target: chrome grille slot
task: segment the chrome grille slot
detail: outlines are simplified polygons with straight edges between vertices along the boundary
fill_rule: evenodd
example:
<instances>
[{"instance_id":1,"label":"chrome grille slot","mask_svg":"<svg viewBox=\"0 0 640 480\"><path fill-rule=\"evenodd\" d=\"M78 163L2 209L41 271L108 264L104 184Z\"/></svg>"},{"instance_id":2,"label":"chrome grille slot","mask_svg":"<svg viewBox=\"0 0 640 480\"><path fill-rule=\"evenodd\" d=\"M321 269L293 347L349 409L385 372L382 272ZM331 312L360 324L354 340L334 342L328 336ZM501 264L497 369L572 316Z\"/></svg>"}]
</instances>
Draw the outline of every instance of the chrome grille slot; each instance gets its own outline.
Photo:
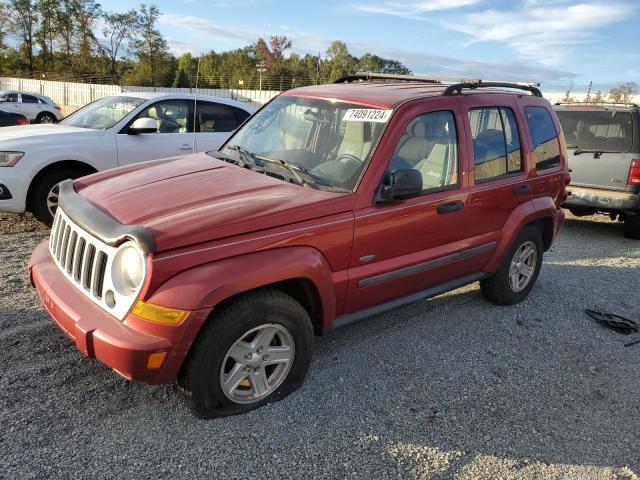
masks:
<instances>
[{"instance_id":1,"label":"chrome grille slot","mask_svg":"<svg viewBox=\"0 0 640 480\"><path fill-rule=\"evenodd\" d=\"M80 282L80 278L82 269L82 263L84 256L86 245L86 240L82 237L78 239L76 247L76 252L74 261L73 266L73 277L76 282Z\"/></svg>"},{"instance_id":2,"label":"chrome grille slot","mask_svg":"<svg viewBox=\"0 0 640 480\"><path fill-rule=\"evenodd\" d=\"M67 252L65 262L65 266L67 273L72 274L74 256L78 237L77 232L73 231L72 230L69 240L67 248Z\"/></svg>"},{"instance_id":3,"label":"chrome grille slot","mask_svg":"<svg viewBox=\"0 0 640 480\"><path fill-rule=\"evenodd\" d=\"M119 248L105 243L80 227L59 207L56 212L49 242L49 250L54 261L62 273L77 289L94 303L121 320L127 315L137 298L142 284L135 291L127 292L119 291L111 275L113 263ZM122 238L122 243L134 243L126 238Z\"/></svg>"},{"instance_id":4,"label":"chrome grille slot","mask_svg":"<svg viewBox=\"0 0 640 480\"><path fill-rule=\"evenodd\" d=\"M103 295L104 277L107 261L107 255L103 252L99 251L96 257L95 264L94 273L92 281L92 294L98 298L102 298Z\"/></svg>"},{"instance_id":5,"label":"chrome grille slot","mask_svg":"<svg viewBox=\"0 0 640 480\"><path fill-rule=\"evenodd\" d=\"M91 282L91 278L93 270L93 266L95 257L96 249L94 245L88 244L85 255L84 260L85 260L82 269L82 276L81 283L82 287L88 291L90 290Z\"/></svg>"}]
</instances>

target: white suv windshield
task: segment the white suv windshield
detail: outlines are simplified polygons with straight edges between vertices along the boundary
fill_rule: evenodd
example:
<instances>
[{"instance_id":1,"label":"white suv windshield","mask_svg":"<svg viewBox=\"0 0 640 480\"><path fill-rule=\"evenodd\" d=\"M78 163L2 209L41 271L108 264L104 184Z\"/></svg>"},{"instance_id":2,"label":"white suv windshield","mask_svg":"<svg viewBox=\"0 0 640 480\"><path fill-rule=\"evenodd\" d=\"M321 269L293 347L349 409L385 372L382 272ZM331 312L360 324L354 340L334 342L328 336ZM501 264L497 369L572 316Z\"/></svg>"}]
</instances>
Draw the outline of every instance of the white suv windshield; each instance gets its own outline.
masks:
<instances>
[{"instance_id":1,"label":"white suv windshield","mask_svg":"<svg viewBox=\"0 0 640 480\"><path fill-rule=\"evenodd\" d=\"M288 96L282 96L277 98L256 114L232 137L221 151L224 155L234 159L242 156L240 150L253 155L256 164L268 169L280 162L288 164L299 172L305 173L321 187L326 186L344 190L353 190L364 170L390 117L390 111L335 101Z\"/></svg>"},{"instance_id":2,"label":"white suv windshield","mask_svg":"<svg viewBox=\"0 0 640 480\"><path fill-rule=\"evenodd\" d=\"M140 98L124 96L103 98L85 106L66 118L60 123L65 125L84 128L99 129L107 129L112 127L125 117L125 116L146 100Z\"/></svg>"}]
</instances>

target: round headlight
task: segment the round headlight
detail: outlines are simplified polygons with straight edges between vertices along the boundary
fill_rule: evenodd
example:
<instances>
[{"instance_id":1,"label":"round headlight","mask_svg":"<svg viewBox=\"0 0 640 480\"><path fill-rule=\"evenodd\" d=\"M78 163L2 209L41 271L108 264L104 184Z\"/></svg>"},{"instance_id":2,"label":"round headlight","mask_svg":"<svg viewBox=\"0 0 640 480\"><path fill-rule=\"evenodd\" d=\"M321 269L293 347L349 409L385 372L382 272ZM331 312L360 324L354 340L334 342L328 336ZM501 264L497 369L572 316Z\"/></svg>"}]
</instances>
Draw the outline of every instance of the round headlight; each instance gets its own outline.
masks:
<instances>
[{"instance_id":1,"label":"round headlight","mask_svg":"<svg viewBox=\"0 0 640 480\"><path fill-rule=\"evenodd\" d=\"M130 246L125 246L118 251L114 259L112 270L112 278L114 286L120 295L129 295L137 289L143 281L144 267L144 258L137 248Z\"/></svg>"}]
</instances>

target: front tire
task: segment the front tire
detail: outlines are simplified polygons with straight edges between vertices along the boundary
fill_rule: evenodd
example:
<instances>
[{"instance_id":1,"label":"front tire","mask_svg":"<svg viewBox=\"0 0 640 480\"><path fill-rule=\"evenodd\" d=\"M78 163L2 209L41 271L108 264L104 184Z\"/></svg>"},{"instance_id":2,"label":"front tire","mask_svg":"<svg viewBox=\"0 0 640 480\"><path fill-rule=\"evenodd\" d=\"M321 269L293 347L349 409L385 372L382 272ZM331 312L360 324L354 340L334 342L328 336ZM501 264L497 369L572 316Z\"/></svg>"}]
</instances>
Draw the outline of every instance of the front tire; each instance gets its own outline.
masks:
<instances>
[{"instance_id":1,"label":"front tire","mask_svg":"<svg viewBox=\"0 0 640 480\"><path fill-rule=\"evenodd\" d=\"M40 124L52 124L57 122L57 118L52 114L48 112L43 112L38 115L36 119L36 122Z\"/></svg>"},{"instance_id":2,"label":"front tire","mask_svg":"<svg viewBox=\"0 0 640 480\"><path fill-rule=\"evenodd\" d=\"M505 257L501 266L493 276L480 282L482 294L489 300L500 305L511 305L521 302L526 298L536 282L541 267L544 248L541 233L537 227L531 225L524 228L519 234L511 249Z\"/></svg>"},{"instance_id":3,"label":"front tire","mask_svg":"<svg viewBox=\"0 0 640 480\"><path fill-rule=\"evenodd\" d=\"M640 239L640 213L633 216L627 218L624 223L624 228L623 232L625 237L632 239Z\"/></svg>"},{"instance_id":4,"label":"front tire","mask_svg":"<svg viewBox=\"0 0 640 480\"><path fill-rule=\"evenodd\" d=\"M29 209L39 221L50 227L52 225L54 216L58 205L58 198L57 185L61 182L67 179L77 179L84 175L76 170L64 168L59 170L53 170L46 173L38 179L31 189L29 201Z\"/></svg>"},{"instance_id":5,"label":"front tire","mask_svg":"<svg viewBox=\"0 0 640 480\"><path fill-rule=\"evenodd\" d=\"M302 384L308 370L312 356L313 342L313 328L308 314L298 302L279 290L267 289L249 293L222 307L209 320L194 342L187 358L179 374L178 380L195 415L201 418L216 417L240 414L281 399L293 392Z\"/></svg>"}]
</instances>

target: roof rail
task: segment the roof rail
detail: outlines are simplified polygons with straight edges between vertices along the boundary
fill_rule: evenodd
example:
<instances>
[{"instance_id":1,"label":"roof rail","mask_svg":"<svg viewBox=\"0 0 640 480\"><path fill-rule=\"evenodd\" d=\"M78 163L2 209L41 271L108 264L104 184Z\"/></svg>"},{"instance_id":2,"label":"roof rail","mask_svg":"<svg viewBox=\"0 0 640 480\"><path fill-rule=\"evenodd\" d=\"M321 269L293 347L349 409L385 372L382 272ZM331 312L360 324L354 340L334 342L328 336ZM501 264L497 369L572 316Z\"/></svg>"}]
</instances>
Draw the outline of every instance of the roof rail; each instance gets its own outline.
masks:
<instances>
[{"instance_id":1,"label":"roof rail","mask_svg":"<svg viewBox=\"0 0 640 480\"><path fill-rule=\"evenodd\" d=\"M338 79L333 83L346 83L359 82L373 80L391 80L409 82L419 82L437 84L442 83L440 78L432 77L394 74L384 74L369 72L359 72L353 75L348 75Z\"/></svg>"},{"instance_id":2,"label":"roof rail","mask_svg":"<svg viewBox=\"0 0 640 480\"><path fill-rule=\"evenodd\" d=\"M554 105L593 105L614 106L639 107L638 103L628 102L622 102L594 101L576 101L572 102L555 102Z\"/></svg>"},{"instance_id":3,"label":"roof rail","mask_svg":"<svg viewBox=\"0 0 640 480\"><path fill-rule=\"evenodd\" d=\"M386 80L404 82L414 82L447 85L443 95L450 96L460 92L464 89L491 88L510 88L524 90L531 93L535 96L542 97L542 94L539 88L540 83L530 83L499 81L484 81L480 79L466 79L442 77L434 77L407 75L391 74L384 74L368 72L359 72L353 75L348 75L338 79L333 83L343 83L362 82L374 80Z\"/></svg>"},{"instance_id":4,"label":"roof rail","mask_svg":"<svg viewBox=\"0 0 640 480\"><path fill-rule=\"evenodd\" d=\"M468 81L449 85L443 93L444 96L451 96L457 93L462 93L462 89L493 88L507 88L518 89L530 92L533 96L542 97L542 94L539 88L540 83L526 83L518 82L496 81L485 81L479 80L477 81Z\"/></svg>"}]
</instances>

